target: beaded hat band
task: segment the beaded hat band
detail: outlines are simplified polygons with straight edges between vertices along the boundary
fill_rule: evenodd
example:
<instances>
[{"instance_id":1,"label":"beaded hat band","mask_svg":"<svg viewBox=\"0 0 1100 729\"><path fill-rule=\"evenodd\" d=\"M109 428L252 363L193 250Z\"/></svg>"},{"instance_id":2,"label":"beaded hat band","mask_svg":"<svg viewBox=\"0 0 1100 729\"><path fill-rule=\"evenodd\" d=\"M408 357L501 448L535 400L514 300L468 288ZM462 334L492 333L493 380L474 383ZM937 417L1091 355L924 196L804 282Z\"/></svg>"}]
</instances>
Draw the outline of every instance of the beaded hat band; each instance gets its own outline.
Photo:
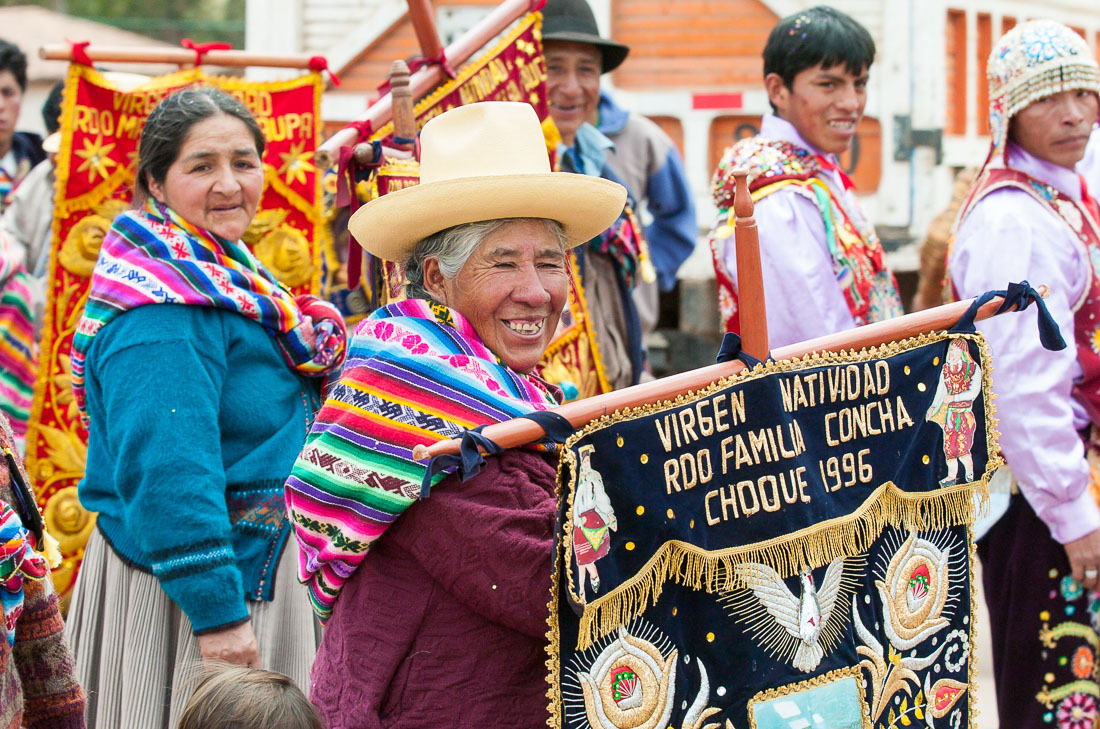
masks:
<instances>
[{"instance_id":1,"label":"beaded hat band","mask_svg":"<svg viewBox=\"0 0 1100 729\"><path fill-rule=\"evenodd\" d=\"M987 67L990 100L989 117L992 142L990 158L1003 153L1008 135L1009 124L1013 116L1040 98L1063 91L1082 89L1100 93L1100 70L1084 39L1065 25L1049 20L1036 20L1016 26L1002 37L991 52Z\"/></svg>"}]
</instances>

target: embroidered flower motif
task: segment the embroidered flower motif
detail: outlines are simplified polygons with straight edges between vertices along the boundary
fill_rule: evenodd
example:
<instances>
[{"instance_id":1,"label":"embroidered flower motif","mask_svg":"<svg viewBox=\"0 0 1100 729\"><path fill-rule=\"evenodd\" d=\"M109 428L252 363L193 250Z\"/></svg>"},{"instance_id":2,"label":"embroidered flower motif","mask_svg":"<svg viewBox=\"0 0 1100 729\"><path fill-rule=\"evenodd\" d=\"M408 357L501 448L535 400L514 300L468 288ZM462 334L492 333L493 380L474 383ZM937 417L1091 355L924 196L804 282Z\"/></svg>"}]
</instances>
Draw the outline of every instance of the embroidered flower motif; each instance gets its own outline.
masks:
<instances>
[{"instance_id":1,"label":"embroidered flower motif","mask_svg":"<svg viewBox=\"0 0 1100 729\"><path fill-rule=\"evenodd\" d=\"M889 562L884 581L875 581L884 609L884 628L892 644L899 650L911 649L933 634L947 626L949 622L942 614L949 592L948 566L951 550L942 550L928 540L917 538L916 533L912 533Z\"/></svg>"},{"instance_id":2,"label":"embroidered flower motif","mask_svg":"<svg viewBox=\"0 0 1100 729\"><path fill-rule=\"evenodd\" d=\"M1083 586L1070 575L1066 575L1062 580L1060 586L1061 593L1064 599L1068 601L1072 601L1080 598L1084 591ZM1100 330L1093 335L1094 347L1096 346L1097 334Z\"/></svg>"},{"instance_id":3,"label":"embroidered flower motif","mask_svg":"<svg viewBox=\"0 0 1100 729\"><path fill-rule=\"evenodd\" d=\"M590 726L600 729L629 726L668 727L674 706L677 650L673 649L667 657L663 656L657 646L650 642L630 635L625 629L620 628L618 637L603 649L588 672L581 672L577 675L583 694L585 712Z\"/></svg>"},{"instance_id":4,"label":"embroidered flower motif","mask_svg":"<svg viewBox=\"0 0 1100 729\"><path fill-rule=\"evenodd\" d=\"M1091 729L1097 717L1097 703L1096 698L1081 692L1074 692L1060 702L1056 710L1056 718L1059 729Z\"/></svg>"},{"instance_id":5,"label":"embroidered flower motif","mask_svg":"<svg viewBox=\"0 0 1100 729\"><path fill-rule=\"evenodd\" d=\"M1076 50L1067 44L1063 36L1049 25L1040 25L1022 35L1021 42L1025 50L1029 65L1051 60L1059 56L1069 56L1076 55Z\"/></svg>"},{"instance_id":6,"label":"embroidered flower motif","mask_svg":"<svg viewBox=\"0 0 1100 729\"><path fill-rule=\"evenodd\" d=\"M929 688L927 684L929 680L927 676L925 680L926 694L929 700L927 710L932 717L939 719L947 715L959 699L966 692L967 684L948 678L941 679Z\"/></svg>"},{"instance_id":7,"label":"embroidered flower motif","mask_svg":"<svg viewBox=\"0 0 1100 729\"><path fill-rule=\"evenodd\" d=\"M634 708L642 703L643 696L642 687L636 674L627 666L621 666L613 670L612 691L612 697L618 707L624 710Z\"/></svg>"},{"instance_id":8,"label":"embroidered flower motif","mask_svg":"<svg viewBox=\"0 0 1100 729\"><path fill-rule=\"evenodd\" d=\"M58 255L59 263L69 272L86 278L92 275L104 238L111 225L111 219L95 214L83 218L70 229Z\"/></svg>"},{"instance_id":9,"label":"embroidered flower motif","mask_svg":"<svg viewBox=\"0 0 1100 729\"><path fill-rule=\"evenodd\" d=\"M1079 679L1087 679L1092 676L1094 665L1094 656L1092 650L1087 646L1079 646L1074 655L1072 661L1072 670L1075 676Z\"/></svg>"},{"instance_id":10,"label":"embroidered flower motif","mask_svg":"<svg viewBox=\"0 0 1100 729\"><path fill-rule=\"evenodd\" d=\"M374 331L375 337L382 341L389 341L395 332L395 328L390 322L382 322L375 326Z\"/></svg>"},{"instance_id":11,"label":"embroidered flower motif","mask_svg":"<svg viewBox=\"0 0 1100 729\"><path fill-rule=\"evenodd\" d=\"M407 334L402 340L402 346L411 354L416 355L420 355L428 353L430 349L427 343L423 342L420 336L415 334Z\"/></svg>"},{"instance_id":12,"label":"embroidered flower motif","mask_svg":"<svg viewBox=\"0 0 1100 729\"><path fill-rule=\"evenodd\" d=\"M300 231L289 225L282 225L268 233L252 247L254 254L277 279L288 287L296 287L306 285L310 280L315 269L313 265L308 240Z\"/></svg>"}]
</instances>

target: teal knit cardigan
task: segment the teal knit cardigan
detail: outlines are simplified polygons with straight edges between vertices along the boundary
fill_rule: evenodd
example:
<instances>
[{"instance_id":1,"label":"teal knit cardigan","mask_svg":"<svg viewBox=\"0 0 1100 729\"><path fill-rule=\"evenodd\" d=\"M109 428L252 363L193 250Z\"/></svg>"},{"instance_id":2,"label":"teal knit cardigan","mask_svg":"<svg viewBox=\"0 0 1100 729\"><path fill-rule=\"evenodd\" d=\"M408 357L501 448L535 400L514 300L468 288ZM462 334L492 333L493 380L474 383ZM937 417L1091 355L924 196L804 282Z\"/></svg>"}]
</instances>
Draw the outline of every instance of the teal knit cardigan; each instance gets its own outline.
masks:
<instances>
[{"instance_id":1,"label":"teal knit cardigan","mask_svg":"<svg viewBox=\"0 0 1100 729\"><path fill-rule=\"evenodd\" d=\"M317 383L288 371L274 341L261 325L236 313L204 307L160 304L141 307L122 314L97 335L87 357L87 404L90 423L86 474L77 491L84 507L98 513L97 527L117 554L132 567L154 574L167 594L189 617L196 635L217 631L249 620L246 600L270 600L277 565L289 533L282 488L320 404Z\"/></svg>"}]
</instances>

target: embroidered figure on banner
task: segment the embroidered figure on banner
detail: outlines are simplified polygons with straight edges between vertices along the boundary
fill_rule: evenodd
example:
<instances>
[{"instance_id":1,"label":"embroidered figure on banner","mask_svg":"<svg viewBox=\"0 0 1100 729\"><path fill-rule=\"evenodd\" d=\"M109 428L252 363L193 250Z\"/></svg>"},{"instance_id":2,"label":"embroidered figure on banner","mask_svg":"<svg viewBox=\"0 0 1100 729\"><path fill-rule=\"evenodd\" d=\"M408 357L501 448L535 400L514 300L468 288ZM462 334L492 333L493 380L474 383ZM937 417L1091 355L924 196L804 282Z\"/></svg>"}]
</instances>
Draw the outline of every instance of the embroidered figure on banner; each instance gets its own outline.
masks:
<instances>
[{"instance_id":1,"label":"embroidered figure on banner","mask_svg":"<svg viewBox=\"0 0 1100 729\"><path fill-rule=\"evenodd\" d=\"M764 564L746 563L735 566L735 576L748 589L724 593L720 600L728 605L730 614L740 623L747 623L749 631L757 641L765 646L770 654L806 673L814 671L827 653L832 651L840 641L847 618L845 609L834 610L834 606L846 604L848 596L858 587L864 562L862 557L837 559L828 565L819 588L811 571L803 568L798 575L800 588L798 594L794 593L774 569Z\"/></svg>"},{"instance_id":2,"label":"embroidered figure on banner","mask_svg":"<svg viewBox=\"0 0 1100 729\"><path fill-rule=\"evenodd\" d=\"M685 700L683 718L679 722L674 719L679 650L656 628L639 619L625 626L573 659L571 668L563 678L562 686L568 726L589 729L663 729L674 726L680 729L720 729L719 723L705 722L720 710L708 706L711 690L707 671L702 662L696 659L700 682L698 691L690 706ZM685 655L682 662L687 665L692 661Z\"/></svg>"},{"instance_id":3,"label":"embroidered figure on banner","mask_svg":"<svg viewBox=\"0 0 1100 729\"><path fill-rule=\"evenodd\" d=\"M973 460L971 454L977 423L973 411L973 404L980 394L982 380L980 367L970 354L967 341L962 338L955 338L950 341L934 399L926 415L926 420L937 424L943 429L944 441L943 448L947 463L947 475L939 482L943 486L950 486L958 482L958 473L960 461L964 469L964 483L972 481L974 474Z\"/></svg>"},{"instance_id":4,"label":"embroidered figure on banner","mask_svg":"<svg viewBox=\"0 0 1100 729\"><path fill-rule=\"evenodd\" d=\"M595 562L607 555L610 550L610 536L608 532L617 530L618 524L600 473L591 467L591 455L595 449L589 444L580 449L581 462L573 505L573 535L574 551L578 568L578 595L583 603L585 599L585 581L588 577L593 593L598 593L601 584Z\"/></svg>"}]
</instances>

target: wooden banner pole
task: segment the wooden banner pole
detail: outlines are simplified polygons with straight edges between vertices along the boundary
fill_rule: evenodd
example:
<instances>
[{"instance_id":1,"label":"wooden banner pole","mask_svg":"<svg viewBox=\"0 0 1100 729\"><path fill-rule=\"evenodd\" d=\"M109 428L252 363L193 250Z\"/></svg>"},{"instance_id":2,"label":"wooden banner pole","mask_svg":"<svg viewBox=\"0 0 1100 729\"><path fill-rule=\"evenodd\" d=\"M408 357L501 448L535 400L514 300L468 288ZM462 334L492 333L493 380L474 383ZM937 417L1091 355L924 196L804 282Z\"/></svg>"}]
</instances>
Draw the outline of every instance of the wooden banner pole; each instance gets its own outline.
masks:
<instances>
[{"instance_id":1,"label":"wooden banner pole","mask_svg":"<svg viewBox=\"0 0 1100 729\"><path fill-rule=\"evenodd\" d=\"M434 10L431 0L407 0L410 19L414 28L422 56L428 59L435 59L444 49L433 18Z\"/></svg>"},{"instance_id":2,"label":"wooden banner pole","mask_svg":"<svg viewBox=\"0 0 1100 729\"><path fill-rule=\"evenodd\" d=\"M972 299L929 309L846 331L778 348L771 353L776 360L785 360L825 351L833 352L877 346L931 332L950 329L973 303ZM624 408L648 405L672 399L686 392L703 388L718 380L739 373L747 368L739 359L705 367L566 404L553 410L578 428L602 416ZM504 448L513 448L537 441L545 435L545 431L533 421L523 418L486 426L481 433ZM414 448L413 457L420 461L437 455L459 453L461 439L447 439L428 446L419 445ZM1004 299L997 297L979 309L976 321L992 317ZM1037 289L1044 298L1049 290L1045 285Z\"/></svg>"},{"instance_id":3,"label":"wooden banner pole","mask_svg":"<svg viewBox=\"0 0 1100 729\"><path fill-rule=\"evenodd\" d=\"M184 48L152 48L91 45L84 48L89 58L95 62L194 65L196 57L195 51ZM203 54L203 65L230 67L275 67L299 69L310 69L312 56L305 54L274 55L240 50L211 50ZM39 50L40 59L73 62L72 46L68 44L44 44Z\"/></svg>"},{"instance_id":4,"label":"wooden banner pole","mask_svg":"<svg viewBox=\"0 0 1100 729\"><path fill-rule=\"evenodd\" d=\"M735 246L737 270L738 301L742 350L756 359L765 360L769 352L769 341L761 261L759 250L759 236L753 213L753 203L747 184L748 169L740 169L733 172L735 180L735 191L733 208L735 216Z\"/></svg>"},{"instance_id":5,"label":"wooden banner pole","mask_svg":"<svg viewBox=\"0 0 1100 729\"><path fill-rule=\"evenodd\" d=\"M537 5L537 0L505 0L482 21L457 39L445 49L445 55L451 65L456 69L467 61L493 38ZM319 147L315 155L316 164L323 170L332 166L341 147L354 145L361 140L358 129L347 127L337 132ZM420 99L447 78L444 70L437 64L429 64L420 68L410 77L410 87L413 99ZM392 119L392 101L388 93L379 99L368 108L358 121L370 123L372 129L377 130Z\"/></svg>"},{"instance_id":6,"label":"wooden banner pole","mask_svg":"<svg viewBox=\"0 0 1100 729\"><path fill-rule=\"evenodd\" d=\"M395 147L403 148L411 152L415 151L416 126L413 100L410 86L410 74L408 66L404 60L399 60L392 62L389 78L391 103L393 108L394 136L398 138L413 140L411 143L405 144L394 143ZM357 162L364 166L374 162L374 149L369 142L362 141L355 145L353 153Z\"/></svg>"}]
</instances>

